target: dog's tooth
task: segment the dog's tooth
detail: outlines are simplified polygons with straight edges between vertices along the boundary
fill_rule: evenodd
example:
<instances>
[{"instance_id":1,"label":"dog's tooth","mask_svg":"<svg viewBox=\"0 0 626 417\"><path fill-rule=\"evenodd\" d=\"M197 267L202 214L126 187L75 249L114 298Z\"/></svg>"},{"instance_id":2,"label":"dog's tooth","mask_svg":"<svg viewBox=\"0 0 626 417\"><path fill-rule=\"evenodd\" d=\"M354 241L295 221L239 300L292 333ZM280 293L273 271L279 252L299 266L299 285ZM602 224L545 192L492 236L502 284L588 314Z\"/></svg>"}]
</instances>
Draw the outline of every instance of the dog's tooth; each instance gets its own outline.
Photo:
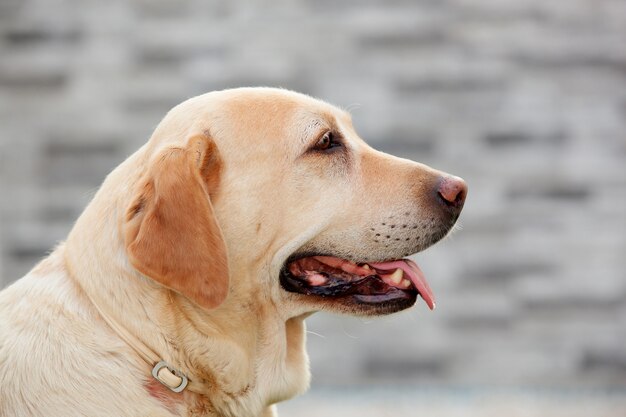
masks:
<instances>
[{"instance_id":1,"label":"dog's tooth","mask_svg":"<svg viewBox=\"0 0 626 417\"><path fill-rule=\"evenodd\" d=\"M394 273L389 276L389 277L391 280L395 285L399 285L401 282L403 278L403 270L399 268L395 270Z\"/></svg>"},{"instance_id":2,"label":"dog's tooth","mask_svg":"<svg viewBox=\"0 0 626 417\"><path fill-rule=\"evenodd\" d=\"M307 275L307 277L306 277L309 284L309 285L314 286L322 286L326 284L328 279L324 276L320 274L314 273L315 274Z\"/></svg>"},{"instance_id":3,"label":"dog's tooth","mask_svg":"<svg viewBox=\"0 0 626 417\"><path fill-rule=\"evenodd\" d=\"M365 264L361 267L368 270L371 270L370 266L366 264Z\"/></svg>"},{"instance_id":4,"label":"dog's tooth","mask_svg":"<svg viewBox=\"0 0 626 417\"><path fill-rule=\"evenodd\" d=\"M409 288L409 287L411 283L408 279L403 279L400 284L402 288Z\"/></svg>"}]
</instances>

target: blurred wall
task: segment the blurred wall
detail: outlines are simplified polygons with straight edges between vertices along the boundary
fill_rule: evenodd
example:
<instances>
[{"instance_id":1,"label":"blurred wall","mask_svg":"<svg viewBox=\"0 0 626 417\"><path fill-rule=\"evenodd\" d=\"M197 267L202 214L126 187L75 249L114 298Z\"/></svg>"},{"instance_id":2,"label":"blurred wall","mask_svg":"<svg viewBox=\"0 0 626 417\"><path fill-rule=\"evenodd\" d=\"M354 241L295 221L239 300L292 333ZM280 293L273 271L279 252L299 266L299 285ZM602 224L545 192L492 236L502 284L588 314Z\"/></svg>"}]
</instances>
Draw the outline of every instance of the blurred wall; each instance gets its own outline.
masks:
<instances>
[{"instance_id":1,"label":"blurred wall","mask_svg":"<svg viewBox=\"0 0 626 417\"><path fill-rule=\"evenodd\" d=\"M624 0L439 0L339 1L319 0L220 2L199 0L83 1L57 0L0 0L0 283L6 285L22 275L64 236L106 174L145 141L166 111L185 98L214 89L250 85L280 86L308 93L350 109L358 132L377 148L421 161L464 177L470 185L469 199L461 219L463 228L441 244L417 256L438 297L438 310L429 313L423 304L398 316L367 320L318 314L309 320L309 343L315 384L400 381L425 382L606 385L626 382L626 8Z\"/></svg>"}]
</instances>

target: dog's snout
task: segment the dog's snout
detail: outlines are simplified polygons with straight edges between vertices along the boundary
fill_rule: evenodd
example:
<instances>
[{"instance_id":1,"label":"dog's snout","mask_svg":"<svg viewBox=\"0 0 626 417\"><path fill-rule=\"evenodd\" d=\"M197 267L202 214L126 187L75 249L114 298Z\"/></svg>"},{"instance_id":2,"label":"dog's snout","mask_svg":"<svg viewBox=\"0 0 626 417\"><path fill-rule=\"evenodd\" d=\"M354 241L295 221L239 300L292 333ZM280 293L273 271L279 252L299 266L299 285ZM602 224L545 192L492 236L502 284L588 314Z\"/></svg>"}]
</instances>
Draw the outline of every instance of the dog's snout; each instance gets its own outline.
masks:
<instances>
[{"instance_id":1,"label":"dog's snout","mask_svg":"<svg viewBox=\"0 0 626 417\"><path fill-rule=\"evenodd\" d=\"M463 179L455 176L445 176L440 179L437 192L442 204L456 212L459 212L463 207L467 193L467 185Z\"/></svg>"}]
</instances>

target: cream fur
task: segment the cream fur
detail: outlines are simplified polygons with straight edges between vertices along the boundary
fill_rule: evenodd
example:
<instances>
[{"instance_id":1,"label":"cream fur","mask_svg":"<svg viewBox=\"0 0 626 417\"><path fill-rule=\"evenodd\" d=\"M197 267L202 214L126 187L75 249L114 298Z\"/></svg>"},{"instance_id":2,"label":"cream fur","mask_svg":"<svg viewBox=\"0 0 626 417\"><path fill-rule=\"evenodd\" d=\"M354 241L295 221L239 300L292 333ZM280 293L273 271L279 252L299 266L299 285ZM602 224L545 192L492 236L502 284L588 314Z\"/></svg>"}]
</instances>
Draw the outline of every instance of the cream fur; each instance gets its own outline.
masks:
<instances>
[{"instance_id":1,"label":"cream fur","mask_svg":"<svg viewBox=\"0 0 626 417\"><path fill-rule=\"evenodd\" d=\"M66 241L24 277L0 293L0 417L134 416L275 416L273 404L306 391L309 383L308 359L305 350L305 317L317 310L345 311L345 307L314 303L280 289L277 276L286 258L299 247L332 245L339 254L351 253L354 259L399 257L418 247L403 247L401 242L388 249L374 243L365 229L390 214L413 210L425 226L428 221L428 203L419 198L421 187L441 174L425 166L374 151L358 138L346 113L321 101L279 89L236 89L202 95L177 106L161 122L149 142L119 166L109 176L76 223ZM141 176L152 162L150 158L169 146L183 146L193 134L209 134L215 141L225 165L213 204L228 250L231 281L227 299L218 307L208 311L136 271L129 262L122 236L124 217ZM211 394L204 396L188 392L157 397L149 394L150 369L100 318L89 299L94 300L117 321L171 363L205 380ZM308 160L301 156L317 132L328 123L336 124L343 132L353 160L348 165ZM358 204L366 197L369 204Z\"/></svg>"}]
</instances>

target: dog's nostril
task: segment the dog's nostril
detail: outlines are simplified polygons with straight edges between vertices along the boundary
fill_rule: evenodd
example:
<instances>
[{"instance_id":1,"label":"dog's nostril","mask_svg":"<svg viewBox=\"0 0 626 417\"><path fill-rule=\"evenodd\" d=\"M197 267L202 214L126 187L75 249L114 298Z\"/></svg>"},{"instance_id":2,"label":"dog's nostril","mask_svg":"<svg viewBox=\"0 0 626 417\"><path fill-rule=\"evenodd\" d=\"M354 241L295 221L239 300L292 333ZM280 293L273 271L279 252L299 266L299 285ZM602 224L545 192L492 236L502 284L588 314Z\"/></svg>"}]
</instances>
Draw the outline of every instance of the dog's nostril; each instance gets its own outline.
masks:
<instances>
[{"instance_id":1,"label":"dog's nostril","mask_svg":"<svg viewBox=\"0 0 626 417\"><path fill-rule=\"evenodd\" d=\"M446 206L459 209L463 206L467 191L467 186L464 180L458 177L452 176L441 178L438 189L438 194L441 198L442 201Z\"/></svg>"}]
</instances>

